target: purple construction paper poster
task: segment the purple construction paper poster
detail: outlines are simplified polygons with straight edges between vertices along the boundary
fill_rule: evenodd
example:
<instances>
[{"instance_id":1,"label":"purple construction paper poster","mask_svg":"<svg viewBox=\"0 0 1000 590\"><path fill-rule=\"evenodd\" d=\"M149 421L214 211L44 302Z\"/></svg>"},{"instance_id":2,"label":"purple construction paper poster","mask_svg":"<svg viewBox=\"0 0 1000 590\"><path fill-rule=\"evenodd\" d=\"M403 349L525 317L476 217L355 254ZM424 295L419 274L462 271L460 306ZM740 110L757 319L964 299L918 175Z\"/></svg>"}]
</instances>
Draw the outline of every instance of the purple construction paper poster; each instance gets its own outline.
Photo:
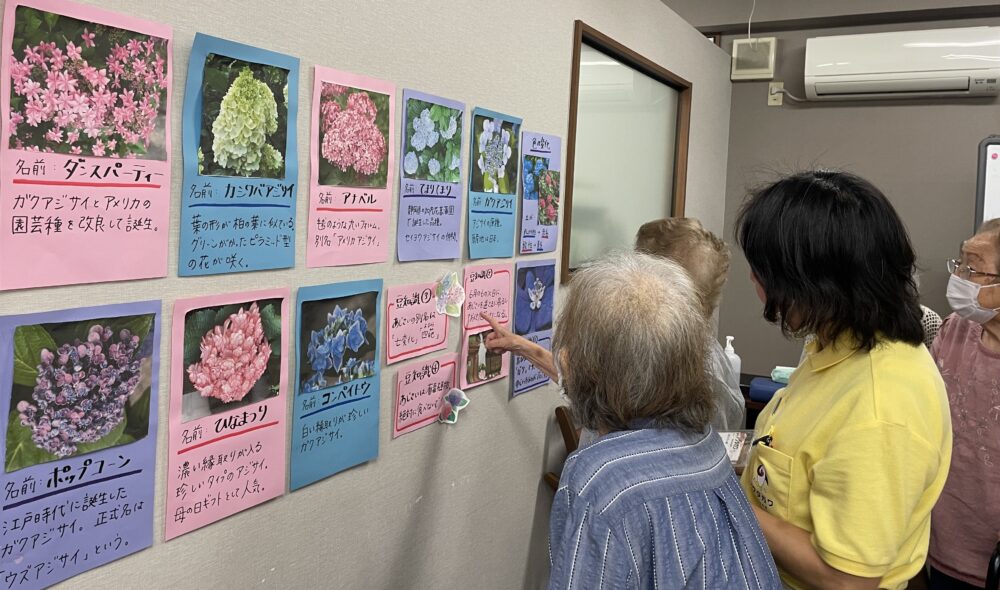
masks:
<instances>
[{"instance_id":1,"label":"purple construction paper poster","mask_svg":"<svg viewBox=\"0 0 1000 590\"><path fill-rule=\"evenodd\" d=\"M561 139L556 136L524 131L522 139L523 155L521 180L522 192L522 218L519 250L521 254L552 252L556 249L558 237L558 222L560 205L561 149Z\"/></svg>"},{"instance_id":2,"label":"purple construction paper poster","mask_svg":"<svg viewBox=\"0 0 1000 590\"><path fill-rule=\"evenodd\" d=\"M0 573L8 589L44 588L152 545L161 301L132 303L0 317L0 402L3 408L4 448L2 527L0 534Z\"/></svg>"},{"instance_id":3,"label":"purple construction paper poster","mask_svg":"<svg viewBox=\"0 0 1000 590\"><path fill-rule=\"evenodd\" d=\"M463 124L465 105L459 102L404 89L403 94L403 128L400 157L400 201L398 209L397 238L397 253L399 261L454 259L461 258L460 224L463 198L461 185Z\"/></svg>"},{"instance_id":4,"label":"purple construction paper poster","mask_svg":"<svg viewBox=\"0 0 1000 590\"><path fill-rule=\"evenodd\" d=\"M514 332L551 351L555 292L555 261L551 259L541 260L522 260L516 264L514 282ZM550 382L549 377L523 357L513 354L511 396L517 396L542 386Z\"/></svg>"}]
</instances>

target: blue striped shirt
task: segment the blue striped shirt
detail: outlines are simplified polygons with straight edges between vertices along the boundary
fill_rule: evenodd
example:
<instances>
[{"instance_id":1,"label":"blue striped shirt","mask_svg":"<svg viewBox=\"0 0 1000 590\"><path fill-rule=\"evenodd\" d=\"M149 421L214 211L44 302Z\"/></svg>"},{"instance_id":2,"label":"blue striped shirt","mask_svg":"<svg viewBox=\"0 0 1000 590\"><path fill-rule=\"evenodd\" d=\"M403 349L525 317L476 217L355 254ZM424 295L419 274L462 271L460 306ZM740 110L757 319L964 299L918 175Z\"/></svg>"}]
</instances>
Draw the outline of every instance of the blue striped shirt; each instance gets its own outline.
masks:
<instances>
[{"instance_id":1,"label":"blue striped shirt","mask_svg":"<svg viewBox=\"0 0 1000 590\"><path fill-rule=\"evenodd\" d=\"M721 440L712 428L698 434L669 429L648 428L611 433L570 455L565 464L550 516L550 589L638 589L781 589L780 579L762 533L734 473Z\"/></svg>"}]
</instances>

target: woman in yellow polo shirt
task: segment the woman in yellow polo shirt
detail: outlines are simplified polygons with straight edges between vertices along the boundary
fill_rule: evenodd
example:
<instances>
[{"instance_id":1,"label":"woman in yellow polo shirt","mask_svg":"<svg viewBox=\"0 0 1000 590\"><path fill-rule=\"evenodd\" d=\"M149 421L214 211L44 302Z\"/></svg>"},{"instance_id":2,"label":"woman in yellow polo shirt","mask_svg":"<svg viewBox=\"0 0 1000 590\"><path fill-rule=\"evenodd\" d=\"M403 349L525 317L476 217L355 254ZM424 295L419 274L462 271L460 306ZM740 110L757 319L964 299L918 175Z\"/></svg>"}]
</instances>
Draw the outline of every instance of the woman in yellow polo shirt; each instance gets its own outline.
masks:
<instances>
[{"instance_id":1,"label":"woman in yellow polo shirt","mask_svg":"<svg viewBox=\"0 0 1000 590\"><path fill-rule=\"evenodd\" d=\"M755 192L744 206L737 221L737 238L748 260L766 320L779 324L785 335L818 334L805 361L759 415L750 462L741 479L785 583L790 588L903 588L923 565L928 547L930 514L947 477L952 445L951 422L944 384L923 341L920 309L912 273L916 259L904 226L886 197L868 181L844 172L813 171L793 175Z\"/></svg>"}]
</instances>

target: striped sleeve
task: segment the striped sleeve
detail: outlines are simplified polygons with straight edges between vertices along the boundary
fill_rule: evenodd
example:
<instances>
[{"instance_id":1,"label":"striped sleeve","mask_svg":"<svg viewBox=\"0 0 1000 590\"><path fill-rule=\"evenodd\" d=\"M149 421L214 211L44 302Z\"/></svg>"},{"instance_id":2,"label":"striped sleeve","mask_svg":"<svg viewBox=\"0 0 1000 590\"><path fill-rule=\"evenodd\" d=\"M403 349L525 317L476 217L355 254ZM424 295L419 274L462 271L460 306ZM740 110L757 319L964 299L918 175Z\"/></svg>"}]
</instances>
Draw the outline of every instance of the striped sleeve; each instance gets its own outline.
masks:
<instances>
[{"instance_id":1,"label":"striped sleeve","mask_svg":"<svg viewBox=\"0 0 1000 590\"><path fill-rule=\"evenodd\" d=\"M574 501L568 488L563 487L557 493L550 518L550 551L551 570L548 588L552 590L608 590L614 588L636 588L639 578L640 547L629 548L628 537L623 531L613 531L597 513L592 505Z\"/></svg>"}]
</instances>

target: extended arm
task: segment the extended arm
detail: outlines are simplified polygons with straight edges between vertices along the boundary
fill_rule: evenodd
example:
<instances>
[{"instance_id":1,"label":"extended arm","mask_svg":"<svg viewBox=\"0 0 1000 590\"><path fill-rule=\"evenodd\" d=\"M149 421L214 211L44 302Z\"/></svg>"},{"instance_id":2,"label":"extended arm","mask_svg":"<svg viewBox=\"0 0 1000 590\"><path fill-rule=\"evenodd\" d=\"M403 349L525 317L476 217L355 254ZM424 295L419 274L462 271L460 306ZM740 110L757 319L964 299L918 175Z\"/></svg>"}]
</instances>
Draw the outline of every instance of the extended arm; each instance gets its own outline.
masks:
<instances>
[{"instance_id":1,"label":"extended arm","mask_svg":"<svg viewBox=\"0 0 1000 590\"><path fill-rule=\"evenodd\" d=\"M515 334L510 330L500 325L496 319L483 312L480 316L491 325L493 332L486 338L486 346L489 351L511 352L525 358L554 381L559 381L552 353L538 344L534 343L523 337Z\"/></svg>"}]
</instances>

